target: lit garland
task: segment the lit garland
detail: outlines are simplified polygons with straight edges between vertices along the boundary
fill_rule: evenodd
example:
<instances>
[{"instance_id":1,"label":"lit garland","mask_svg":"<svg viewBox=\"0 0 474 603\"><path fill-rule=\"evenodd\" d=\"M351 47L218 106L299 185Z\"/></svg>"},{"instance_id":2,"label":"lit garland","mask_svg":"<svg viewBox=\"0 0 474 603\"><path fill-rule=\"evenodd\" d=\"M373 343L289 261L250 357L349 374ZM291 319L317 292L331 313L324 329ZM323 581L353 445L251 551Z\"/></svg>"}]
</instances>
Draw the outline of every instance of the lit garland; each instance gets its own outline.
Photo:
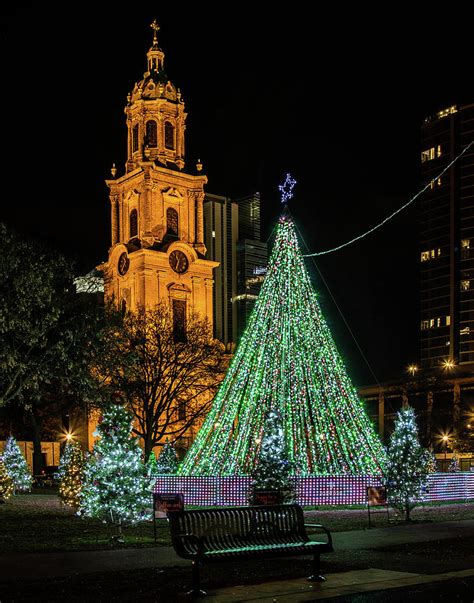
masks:
<instances>
[{"instance_id":1,"label":"lit garland","mask_svg":"<svg viewBox=\"0 0 474 603\"><path fill-rule=\"evenodd\" d=\"M3 453L3 461L7 471L13 482L15 492L27 492L31 490L33 480L27 463L14 437L12 436L8 436Z\"/></svg>"},{"instance_id":2,"label":"lit garland","mask_svg":"<svg viewBox=\"0 0 474 603\"><path fill-rule=\"evenodd\" d=\"M179 475L226 476L251 474L256 466L267 417L275 409L281 417L288 459L297 475L363 475L380 474L385 458L385 453L350 380L319 306L302 258L291 218L285 215L280 218L275 243L264 283L239 346L204 424L179 470Z\"/></svg>"}]
</instances>

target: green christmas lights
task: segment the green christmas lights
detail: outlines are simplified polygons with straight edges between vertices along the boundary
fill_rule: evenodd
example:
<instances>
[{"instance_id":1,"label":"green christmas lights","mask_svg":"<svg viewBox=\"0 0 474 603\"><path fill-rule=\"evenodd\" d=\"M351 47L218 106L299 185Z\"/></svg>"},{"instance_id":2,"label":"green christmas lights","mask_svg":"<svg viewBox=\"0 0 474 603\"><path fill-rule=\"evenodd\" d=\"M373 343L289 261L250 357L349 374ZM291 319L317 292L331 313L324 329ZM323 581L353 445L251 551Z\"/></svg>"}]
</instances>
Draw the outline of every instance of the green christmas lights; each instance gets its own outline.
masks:
<instances>
[{"instance_id":1,"label":"green christmas lights","mask_svg":"<svg viewBox=\"0 0 474 603\"><path fill-rule=\"evenodd\" d=\"M347 373L320 308L300 252L292 220L284 214L279 221L275 243L264 283L244 334L211 409L197 437L179 470L179 475L224 476L252 474L257 466L262 439L266 431L268 418L274 410L281 416L284 440L290 464L297 475L343 475L380 474L385 460L385 452L367 416Z\"/></svg>"}]
</instances>

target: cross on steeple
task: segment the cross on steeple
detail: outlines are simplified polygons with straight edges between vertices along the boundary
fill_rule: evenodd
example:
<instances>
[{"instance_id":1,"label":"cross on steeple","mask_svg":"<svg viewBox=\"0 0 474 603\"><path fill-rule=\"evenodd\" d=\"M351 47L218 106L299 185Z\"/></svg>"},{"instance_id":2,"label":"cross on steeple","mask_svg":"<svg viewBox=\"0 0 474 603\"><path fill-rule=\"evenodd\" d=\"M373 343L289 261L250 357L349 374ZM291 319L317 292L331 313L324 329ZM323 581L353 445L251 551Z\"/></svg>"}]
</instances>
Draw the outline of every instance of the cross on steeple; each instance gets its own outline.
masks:
<instances>
[{"instance_id":1,"label":"cross on steeple","mask_svg":"<svg viewBox=\"0 0 474 603\"><path fill-rule=\"evenodd\" d=\"M157 44L157 33L160 29L160 27L157 22L155 18L154 20L150 25L154 32L153 37L153 43L156 44Z\"/></svg>"}]
</instances>

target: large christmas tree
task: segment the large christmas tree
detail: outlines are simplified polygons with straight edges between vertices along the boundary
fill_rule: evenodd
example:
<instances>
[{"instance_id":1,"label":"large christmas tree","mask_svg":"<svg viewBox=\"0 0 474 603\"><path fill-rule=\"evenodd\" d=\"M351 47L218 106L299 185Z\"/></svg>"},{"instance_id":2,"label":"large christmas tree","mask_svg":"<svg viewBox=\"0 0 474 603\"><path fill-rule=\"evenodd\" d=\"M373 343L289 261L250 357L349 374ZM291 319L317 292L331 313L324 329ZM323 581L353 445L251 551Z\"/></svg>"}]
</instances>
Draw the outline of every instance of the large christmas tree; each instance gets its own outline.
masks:
<instances>
[{"instance_id":1,"label":"large christmas tree","mask_svg":"<svg viewBox=\"0 0 474 603\"><path fill-rule=\"evenodd\" d=\"M130 413L120 405L113 405L103 413L97 428L100 438L94 446L93 453L87 460L81 496L80 515L100 518L105 522L119 526L136 523L147 518L148 510L151 505L151 483L145 476L146 471L141 459L142 452L137 439L131 436L132 419Z\"/></svg>"},{"instance_id":2,"label":"large christmas tree","mask_svg":"<svg viewBox=\"0 0 474 603\"><path fill-rule=\"evenodd\" d=\"M257 466L262 439L268 427L266 422L274 410L280 415L288 459L296 474L343 475L380 474L385 458L385 452L367 416L347 373L321 310L302 257L291 217L286 212L279 221L275 242L264 283L238 348L205 422L179 470L181 475L221 475L252 474Z\"/></svg>"},{"instance_id":3,"label":"large christmas tree","mask_svg":"<svg viewBox=\"0 0 474 603\"><path fill-rule=\"evenodd\" d=\"M12 436L8 436L3 453L3 461L7 471L13 481L15 492L27 492L31 490L33 480L27 463L14 437Z\"/></svg>"}]
</instances>

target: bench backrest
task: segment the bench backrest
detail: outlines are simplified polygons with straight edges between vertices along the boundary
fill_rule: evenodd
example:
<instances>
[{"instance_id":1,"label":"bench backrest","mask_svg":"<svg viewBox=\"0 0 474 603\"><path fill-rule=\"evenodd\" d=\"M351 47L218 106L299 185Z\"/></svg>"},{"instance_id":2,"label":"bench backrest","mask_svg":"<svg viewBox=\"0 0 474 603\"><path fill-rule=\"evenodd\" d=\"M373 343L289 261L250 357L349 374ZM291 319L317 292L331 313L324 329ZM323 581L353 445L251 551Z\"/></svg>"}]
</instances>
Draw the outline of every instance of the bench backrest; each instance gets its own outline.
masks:
<instances>
[{"instance_id":1,"label":"bench backrest","mask_svg":"<svg viewBox=\"0 0 474 603\"><path fill-rule=\"evenodd\" d=\"M299 505L277 505L273 506L259 506L216 508L201 510L189 510L170 514L170 525L173 544L178 552L184 546L187 550L190 546L194 547L191 537L204 538L207 548L217 548L235 545L249 539L256 541L270 541L276 539L292 540L293 539L306 540L303 511Z\"/></svg>"}]
</instances>

